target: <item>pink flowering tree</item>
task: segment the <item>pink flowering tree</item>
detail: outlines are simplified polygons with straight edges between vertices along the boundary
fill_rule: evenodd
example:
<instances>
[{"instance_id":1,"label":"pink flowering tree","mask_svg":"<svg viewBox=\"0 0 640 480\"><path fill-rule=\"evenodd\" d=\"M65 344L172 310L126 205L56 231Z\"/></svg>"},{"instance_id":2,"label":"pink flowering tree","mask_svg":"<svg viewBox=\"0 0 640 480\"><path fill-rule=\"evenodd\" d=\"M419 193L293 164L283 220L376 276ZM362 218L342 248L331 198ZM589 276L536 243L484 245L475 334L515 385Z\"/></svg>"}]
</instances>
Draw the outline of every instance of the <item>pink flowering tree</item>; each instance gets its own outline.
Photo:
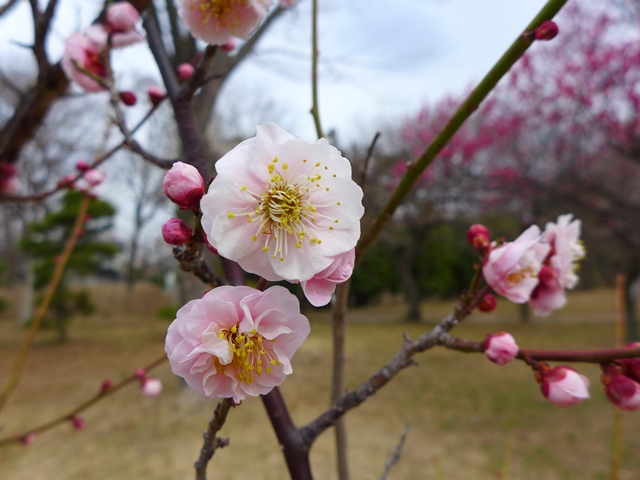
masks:
<instances>
[{"instance_id":1,"label":"pink flowering tree","mask_svg":"<svg viewBox=\"0 0 640 480\"><path fill-rule=\"evenodd\" d=\"M504 111L509 100L496 98L501 92L526 92L544 111L547 105L565 106L562 83L538 90L519 84L518 69L532 68L533 59L519 60L531 46L556 39L559 28L552 20L566 1L550 0L481 82L460 102L446 100L438 109L423 112L406 134L413 150L413 160L394 166L385 177L388 199L363 223L368 160L373 154L373 144L360 173L324 133L318 106L318 1L312 2L312 42L311 111L317 139L299 139L276 124L256 125L255 135L216 156L203 139L210 113L221 86L281 12L295 3L252 0L185 0L165 2L166 23L149 1L107 3L95 22L68 36L61 61L52 64L44 47L57 2L51 0L44 6L30 1L35 27L34 56L40 73L32 90L19 101L0 134L0 196L5 203L38 202L70 189L79 191L81 206L11 372L0 393L1 411L20 385L29 351L78 241L95 186L103 180L102 165L125 148L142 161L166 170L161 189L182 215L167 221L160 232L180 267L204 283L209 290L199 298L183 303L168 328L160 356L119 381L105 380L95 394L60 417L0 436L0 447L14 443L33 444L37 435L65 422L80 430L87 425L79 414L131 383L138 385L145 396L163 398L162 382L149 372L164 362L197 394L217 401L195 464L195 479L207 479L207 468L217 450L231 443L219 434L229 414L242 415L245 400L259 396L275 434L274 447L281 451L291 479L313 479L310 452L319 436L334 428L339 479L349 479L345 416L395 380L420 354L438 347L461 353L475 353L500 366L518 360L537 382L542 396L555 406L569 407L590 398L590 380L579 372L581 362L600 365L601 394L622 411L640 407L639 345L588 350L521 348L509 332L497 332L473 341L454 335L457 326L476 311L491 312L500 301L529 305L535 314L546 315L566 305L566 292L578 285L577 269L586 253L581 240L583 223L571 213L551 216L510 239L475 222L465 235L475 256L474 272L451 313L413 338L399 339L395 354L382 365L370 365L369 377L348 390L345 384L345 328L351 274L394 215L418 218L428 207L449 205L473 218L508 194L505 188L526 180L533 190L556 188L569 173L583 181L582 175L600 173L607 187L632 175L632 170L611 171L594 161L593 152L632 152L634 112L612 109L599 131L567 167L548 151L534 153L528 135L553 151L567 142L543 119L517 109ZM114 129L119 141L36 192L22 192L18 181L23 147L36 134L42 117L71 84L103 103L111 118L105 137ZM296 353L313 331L298 299L289 289L297 285L314 308L331 304L333 344L331 368L324 361L317 367L331 374L330 407L309 413L304 426L293 420L281 384L306 380L296 377ZM141 95L119 88L120 72L111 60L115 50L146 41L163 80L145 91L146 114L135 124L123 113ZM164 105L172 112L181 148L177 158L166 158L152 152L137 136L138 129ZM582 107L617 105L618 97L634 98L635 89L617 85L606 98L607 74L582 101ZM238 455L238 470L247 462L242 445L230 454ZM597 72L605 72L613 57L591 66ZM384 472L384 478L401 453L403 439ZM495 87L516 63L515 71L503 87ZM164 39L171 36L175 52L168 55ZM573 103L559 118L576 114ZM595 12L569 12L588 19ZM476 185L493 179L489 189ZM535 201L525 195L515 203ZM518 146L513 150L499 150L508 144ZM422 203L404 202L412 195ZM614 192L601 196L612 202Z\"/></svg>"}]
</instances>

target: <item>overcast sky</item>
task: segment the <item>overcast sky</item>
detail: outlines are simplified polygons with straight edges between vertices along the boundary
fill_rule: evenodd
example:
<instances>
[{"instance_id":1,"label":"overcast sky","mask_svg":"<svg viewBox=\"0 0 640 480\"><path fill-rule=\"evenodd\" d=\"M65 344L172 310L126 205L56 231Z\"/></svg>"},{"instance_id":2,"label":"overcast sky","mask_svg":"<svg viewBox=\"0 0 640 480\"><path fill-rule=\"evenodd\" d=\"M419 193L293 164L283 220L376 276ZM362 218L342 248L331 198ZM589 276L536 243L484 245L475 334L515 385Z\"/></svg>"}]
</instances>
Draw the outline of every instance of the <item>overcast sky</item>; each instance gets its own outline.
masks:
<instances>
[{"instance_id":1,"label":"overcast sky","mask_svg":"<svg viewBox=\"0 0 640 480\"><path fill-rule=\"evenodd\" d=\"M447 93L456 93L472 85L482 77L545 3L540 0L367 0L320 0L320 110L325 130L336 129L340 138L349 141L370 135L383 123L394 124L419 109L424 102L433 101ZM224 111L251 111L253 101L261 111L272 109L271 118L264 118L265 112L256 114L256 120L275 120L293 133L312 140L314 134L313 123L308 113L310 106L310 0L300 0L299 4L283 16L261 43L256 54L241 66L228 84L221 106ZM23 68L31 62L15 43L27 44L33 38L28 3L24 2L0 20L0 67L6 72L8 55ZM102 3L95 0L61 0L51 46L52 56L61 55L63 39L71 32L89 23ZM130 48L127 54L133 68L153 71L152 61L143 45ZM242 97L247 106L234 105ZM247 114L248 130L253 119Z\"/></svg>"}]
</instances>

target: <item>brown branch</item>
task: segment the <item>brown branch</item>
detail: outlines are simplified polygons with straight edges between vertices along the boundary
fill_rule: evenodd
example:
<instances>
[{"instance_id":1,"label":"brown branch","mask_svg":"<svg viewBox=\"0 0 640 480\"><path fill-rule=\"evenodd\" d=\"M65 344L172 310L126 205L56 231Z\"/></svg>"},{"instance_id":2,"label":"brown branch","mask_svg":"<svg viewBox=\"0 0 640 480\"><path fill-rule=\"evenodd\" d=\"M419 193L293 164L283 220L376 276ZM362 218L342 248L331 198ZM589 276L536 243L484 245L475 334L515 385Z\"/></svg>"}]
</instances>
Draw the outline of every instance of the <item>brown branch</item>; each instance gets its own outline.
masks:
<instances>
[{"instance_id":1,"label":"brown branch","mask_svg":"<svg viewBox=\"0 0 640 480\"><path fill-rule=\"evenodd\" d=\"M216 449L223 448L229 444L229 440L216 437L216 435L225 423L228 412L233 405L233 401L229 398L225 398L218 404L210 421L207 429L203 434L204 443L200 453L199 459L195 462L194 466L196 470L196 480L207 480L206 472L208 464L214 454Z\"/></svg>"},{"instance_id":2,"label":"brown branch","mask_svg":"<svg viewBox=\"0 0 640 480\"><path fill-rule=\"evenodd\" d=\"M140 380L138 372L135 373L114 384L102 387L97 393L68 412L50 421L30 429L20 434L0 439L0 446L8 445L12 443L21 442L27 435L41 433L51 429L63 423L70 421L81 413L94 405L104 398L106 398L131 383ZM164 354L147 365L142 369L146 372L150 371L163 363L167 360L167 356Z\"/></svg>"},{"instance_id":3,"label":"brown branch","mask_svg":"<svg viewBox=\"0 0 640 480\"><path fill-rule=\"evenodd\" d=\"M15 6L18 0L8 0L6 4L0 6L0 16L4 15L7 12L14 6Z\"/></svg>"},{"instance_id":4,"label":"brown branch","mask_svg":"<svg viewBox=\"0 0 640 480\"><path fill-rule=\"evenodd\" d=\"M202 281L214 288L218 286L226 284L224 280L218 277L209 267L201 255L202 242L196 241L191 243L174 247L173 252L175 257L179 262L181 269L187 272L191 272Z\"/></svg>"}]
</instances>

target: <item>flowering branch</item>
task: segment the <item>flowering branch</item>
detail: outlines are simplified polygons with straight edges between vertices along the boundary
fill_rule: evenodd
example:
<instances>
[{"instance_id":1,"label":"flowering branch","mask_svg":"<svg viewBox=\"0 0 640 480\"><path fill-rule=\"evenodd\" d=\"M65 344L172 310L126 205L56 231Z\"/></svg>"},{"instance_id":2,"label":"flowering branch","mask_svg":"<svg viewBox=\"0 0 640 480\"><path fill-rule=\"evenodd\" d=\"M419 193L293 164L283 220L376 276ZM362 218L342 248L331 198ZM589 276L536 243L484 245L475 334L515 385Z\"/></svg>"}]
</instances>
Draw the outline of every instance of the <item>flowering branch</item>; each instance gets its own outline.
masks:
<instances>
[{"instance_id":1,"label":"flowering branch","mask_svg":"<svg viewBox=\"0 0 640 480\"><path fill-rule=\"evenodd\" d=\"M191 272L203 282L214 288L218 286L226 284L224 280L218 277L209 267L200 253L202 242L195 241L183 245L175 246L173 249L174 256L179 262L180 266L183 271Z\"/></svg>"},{"instance_id":2,"label":"flowering branch","mask_svg":"<svg viewBox=\"0 0 640 480\"><path fill-rule=\"evenodd\" d=\"M407 171L371 226L361 238L356 248L356 262L372 243L419 178L422 173L432 162L462 125L479 106L500 80L526 51L532 43L529 39L519 36L452 116L449 121L433 139L419 158L408 167ZM549 0L547 3L524 31L533 31L544 22L550 20L563 7L567 0Z\"/></svg>"},{"instance_id":3,"label":"flowering branch","mask_svg":"<svg viewBox=\"0 0 640 480\"><path fill-rule=\"evenodd\" d=\"M524 360L573 362L588 363L597 363L610 362L619 359L640 357L640 346L630 346L606 349L584 350L551 350L529 349L520 349L517 358ZM439 339L439 344L449 349L467 353L483 353L484 349L483 342L464 340L448 334L442 334Z\"/></svg>"},{"instance_id":4,"label":"flowering branch","mask_svg":"<svg viewBox=\"0 0 640 480\"><path fill-rule=\"evenodd\" d=\"M29 435L40 433L51 429L63 423L71 421L81 413L100 401L118 391L133 382L140 381L140 370L114 384L109 384L105 382L97 393L68 412L50 421L40 425L20 434L0 439L0 446L23 441ZM163 352L163 355L154 360L144 367L142 371L147 372L156 368L167 360L166 356Z\"/></svg>"},{"instance_id":5,"label":"flowering branch","mask_svg":"<svg viewBox=\"0 0 640 480\"><path fill-rule=\"evenodd\" d=\"M21 379L35 336L45 314L62 278L64 269L75 246L77 240L81 233L91 199L90 194L85 194L80 205L76 219L63 250L56 263L51 280L48 285L41 303L36 313L18 354L11 377L5 386L0 396L0 411L3 409L8 399L17 387Z\"/></svg>"},{"instance_id":6,"label":"flowering branch","mask_svg":"<svg viewBox=\"0 0 640 480\"><path fill-rule=\"evenodd\" d=\"M209 462L218 448L223 448L229 444L229 440L216 437L217 432L221 429L225 422L228 413L233 404L232 399L225 398L217 405L212 418L208 425L207 429L203 434L204 443L200 453L199 459L195 462L194 466L196 470L196 480L206 480L206 470Z\"/></svg>"}]
</instances>

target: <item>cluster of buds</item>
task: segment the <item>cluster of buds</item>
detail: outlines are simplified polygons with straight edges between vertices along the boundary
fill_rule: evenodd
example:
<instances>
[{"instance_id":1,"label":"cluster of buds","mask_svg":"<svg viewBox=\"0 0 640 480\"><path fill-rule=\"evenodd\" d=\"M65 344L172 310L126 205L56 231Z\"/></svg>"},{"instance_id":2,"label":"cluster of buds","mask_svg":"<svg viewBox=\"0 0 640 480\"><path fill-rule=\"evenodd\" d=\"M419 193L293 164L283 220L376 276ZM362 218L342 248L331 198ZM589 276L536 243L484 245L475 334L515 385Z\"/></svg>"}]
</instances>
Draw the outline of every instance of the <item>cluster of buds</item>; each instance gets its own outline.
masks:
<instances>
[{"instance_id":1,"label":"cluster of buds","mask_svg":"<svg viewBox=\"0 0 640 480\"><path fill-rule=\"evenodd\" d=\"M601 381L604 386L605 394L610 402L615 406L623 410L632 411L637 409L640 405L640 358L617 359L614 363L606 364L601 366L603 372L601 376ZM638 346L638 344L632 344L628 346Z\"/></svg>"},{"instance_id":2,"label":"cluster of buds","mask_svg":"<svg viewBox=\"0 0 640 480\"><path fill-rule=\"evenodd\" d=\"M196 168L188 164L181 162L176 162L170 170L166 174L162 184L163 191L168 198L183 210L192 210L198 213L200 205L200 201L204 194L205 184L202 177ZM190 227L180 218L171 218L162 226L162 233L164 241L172 245L182 245L189 242L193 239L193 233Z\"/></svg>"},{"instance_id":3,"label":"cluster of buds","mask_svg":"<svg viewBox=\"0 0 640 480\"><path fill-rule=\"evenodd\" d=\"M102 171L91 167L88 163L83 160L81 160L76 163L76 170L81 174L69 174L62 178L58 184L58 188L63 188L74 189L93 196L93 188L99 185L105 180L106 176Z\"/></svg>"}]
</instances>

